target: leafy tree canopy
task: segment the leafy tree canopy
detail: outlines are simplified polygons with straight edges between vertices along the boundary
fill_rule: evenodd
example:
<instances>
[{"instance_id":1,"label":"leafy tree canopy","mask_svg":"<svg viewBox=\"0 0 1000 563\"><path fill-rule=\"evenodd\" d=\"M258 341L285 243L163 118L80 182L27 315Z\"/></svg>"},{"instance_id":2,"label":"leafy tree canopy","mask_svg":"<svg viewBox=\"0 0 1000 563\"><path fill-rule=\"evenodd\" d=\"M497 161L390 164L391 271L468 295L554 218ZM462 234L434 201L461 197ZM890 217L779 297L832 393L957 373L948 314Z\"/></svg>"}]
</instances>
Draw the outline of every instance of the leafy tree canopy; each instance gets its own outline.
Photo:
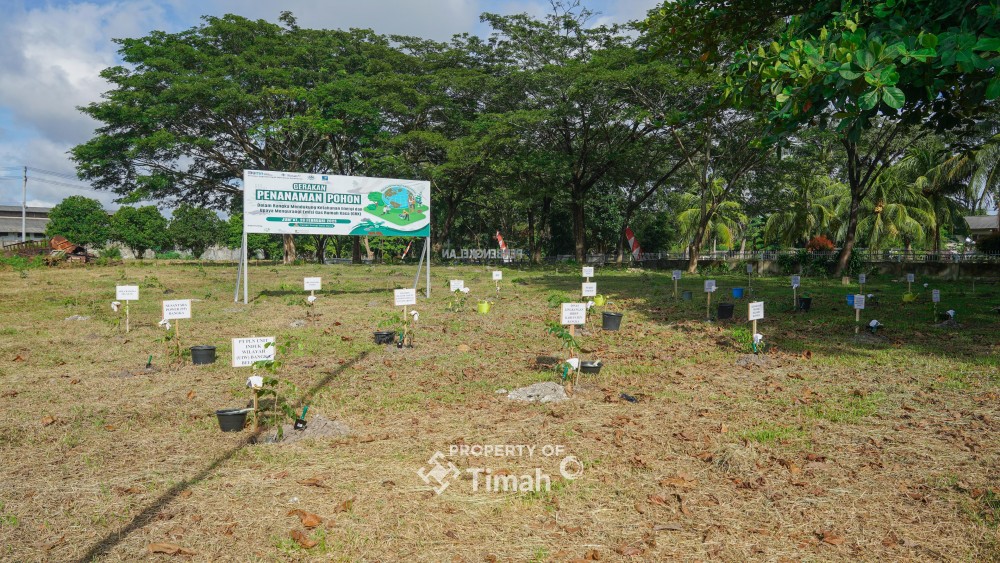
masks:
<instances>
[{"instance_id":1,"label":"leafy tree canopy","mask_svg":"<svg viewBox=\"0 0 1000 563\"><path fill-rule=\"evenodd\" d=\"M174 210L169 227L169 232L176 245L180 248L188 250L197 258L201 256L207 248L222 241L224 232L224 224L212 210L187 204L183 204Z\"/></svg>"},{"instance_id":2,"label":"leafy tree canopy","mask_svg":"<svg viewBox=\"0 0 1000 563\"><path fill-rule=\"evenodd\" d=\"M128 206L123 206L111 216L111 239L121 243L130 249L136 258L142 258L147 250L161 251L167 248L171 242L168 230L168 222L155 206L145 206L137 208Z\"/></svg>"},{"instance_id":3,"label":"leafy tree canopy","mask_svg":"<svg viewBox=\"0 0 1000 563\"><path fill-rule=\"evenodd\" d=\"M70 196L52 208L49 214L49 222L46 228L46 236L51 237L60 235L72 242L79 245L103 246L110 239L110 218L99 201L81 196Z\"/></svg>"}]
</instances>

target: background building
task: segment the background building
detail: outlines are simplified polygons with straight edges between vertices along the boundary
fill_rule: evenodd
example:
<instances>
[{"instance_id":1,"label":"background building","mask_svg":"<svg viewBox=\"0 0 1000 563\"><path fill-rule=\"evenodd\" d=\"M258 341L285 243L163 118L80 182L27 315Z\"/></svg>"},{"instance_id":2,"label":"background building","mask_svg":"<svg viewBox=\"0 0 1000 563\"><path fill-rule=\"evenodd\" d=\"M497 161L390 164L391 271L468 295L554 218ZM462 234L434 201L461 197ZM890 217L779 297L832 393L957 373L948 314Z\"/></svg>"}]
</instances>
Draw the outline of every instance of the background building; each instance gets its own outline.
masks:
<instances>
[{"instance_id":1,"label":"background building","mask_svg":"<svg viewBox=\"0 0 1000 563\"><path fill-rule=\"evenodd\" d=\"M9 244L21 241L22 229L22 206L0 206L0 244ZM27 207L25 223L26 240L35 240L45 238L45 231L49 220L48 216L51 208L43 207Z\"/></svg>"}]
</instances>

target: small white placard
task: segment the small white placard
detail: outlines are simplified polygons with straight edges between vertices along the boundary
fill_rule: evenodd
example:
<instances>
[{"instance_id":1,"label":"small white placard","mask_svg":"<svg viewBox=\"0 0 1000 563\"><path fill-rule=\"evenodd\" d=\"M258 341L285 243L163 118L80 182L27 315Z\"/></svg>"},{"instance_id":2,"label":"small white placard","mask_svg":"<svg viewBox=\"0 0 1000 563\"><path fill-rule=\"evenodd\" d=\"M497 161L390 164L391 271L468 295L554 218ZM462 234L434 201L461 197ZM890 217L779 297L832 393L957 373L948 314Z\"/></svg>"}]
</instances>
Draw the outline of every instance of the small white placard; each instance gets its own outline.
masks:
<instances>
[{"instance_id":1,"label":"small white placard","mask_svg":"<svg viewBox=\"0 0 1000 563\"><path fill-rule=\"evenodd\" d=\"M681 278L681 270L673 270L672 273L672 279L675 280L680 280Z\"/></svg>"},{"instance_id":2,"label":"small white placard","mask_svg":"<svg viewBox=\"0 0 1000 563\"><path fill-rule=\"evenodd\" d=\"M187 300L166 300L162 302L163 318L167 320L176 319L191 319L191 300Z\"/></svg>"},{"instance_id":3,"label":"small white placard","mask_svg":"<svg viewBox=\"0 0 1000 563\"><path fill-rule=\"evenodd\" d=\"M862 310L865 309L865 295L858 294L854 296L854 309Z\"/></svg>"},{"instance_id":4,"label":"small white placard","mask_svg":"<svg viewBox=\"0 0 1000 563\"><path fill-rule=\"evenodd\" d=\"M304 280L304 291L316 291L321 290L321 277L305 277Z\"/></svg>"},{"instance_id":5,"label":"small white placard","mask_svg":"<svg viewBox=\"0 0 1000 563\"><path fill-rule=\"evenodd\" d=\"M748 320L752 321L755 320L759 320L764 318L764 302L749 302Z\"/></svg>"},{"instance_id":6,"label":"small white placard","mask_svg":"<svg viewBox=\"0 0 1000 563\"><path fill-rule=\"evenodd\" d=\"M501 271L493 271L492 274L492 280L497 281L498 281L502 280L503 276L503 272Z\"/></svg>"},{"instance_id":7,"label":"small white placard","mask_svg":"<svg viewBox=\"0 0 1000 563\"><path fill-rule=\"evenodd\" d=\"M582 284L582 297L593 297L597 295L597 286L596 282L586 282Z\"/></svg>"},{"instance_id":8,"label":"small white placard","mask_svg":"<svg viewBox=\"0 0 1000 563\"><path fill-rule=\"evenodd\" d=\"M582 277L588 278L593 277L594 277L594 268L592 267L583 267L582 270Z\"/></svg>"},{"instance_id":9,"label":"small white placard","mask_svg":"<svg viewBox=\"0 0 1000 563\"><path fill-rule=\"evenodd\" d=\"M866 274L859 274L858 278L859 280L859 284L863 285L866 284Z\"/></svg>"},{"instance_id":10,"label":"small white placard","mask_svg":"<svg viewBox=\"0 0 1000 563\"><path fill-rule=\"evenodd\" d=\"M752 264L747 264L746 266L746 270L747 274L752 274L754 268Z\"/></svg>"},{"instance_id":11,"label":"small white placard","mask_svg":"<svg viewBox=\"0 0 1000 563\"><path fill-rule=\"evenodd\" d=\"M801 280L799 275L794 275L792 276L791 277L791 285L794 289L795 288L799 287L800 285Z\"/></svg>"},{"instance_id":12,"label":"small white placard","mask_svg":"<svg viewBox=\"0 0 1000 563\"><path fill-rule=\"evenodd\" d=\"M454 292L463 288L464 288L464 280L450 280L450 292Z\"/></svg>"},{"instance_id":13,"label":"small white placard","mask_svg":"<svg viewBox=\"0 0 1000 563\"><path fill-rule=\"evenodd\" d=\"M584 325L586 322L586 317L587 307L586 303L563 303L561 310L561 325Z\"/></svg>"},{"instance_id":14,"label":"small white placard","mask_svg":"<svg viewBox=\"0 0 1000 563\"><path fill-rule=\"evenodd\" d=\"M116 286L116 299L120 301L128 301L139 300L139 286Z\"/></svg>"},{"instance_id":15,"label":"small white placard","mask_svg":"<svg viewBox=\"0 0 1000 563\"><path fill-rule=\"evenodd\" d=\"M275 337L254 337L252 338L236 338L232 339L232 367L247 367L252 366L256 361L275 360ZM267 346L268 342L273 345Z\"/></svg>"},{"instance_id":16,"label":"small white placard","mask_svg":"<svg viewBox=\"0 0 1000 563\"><path fill-rule=\"evenodd\" d=\"M407 289L398 289L394 290L394 302L395 306L408 306L416 304L416 288L409 288Z\"/></svg>"},{"instance_id":17,"label":"small white placard","mask_svg":"<svg viewBox=\"0 0 1000 563\"><path fill-rule=\"evenodd\" d=\"M906 280L908 283L912 283L915 281L915 277L914 274L910 273L909 273L907 274L906 275Z\"/></svg>"},{"instance_id":18,"label":"small white placard","mask_svg":"<svg viewBox=\"0 0 1000 563\"><path fill-rule=\"evenodd\" d=\"M716 290L716 281L714 280L705 280L704 285L704 290L706 293L713 292Z\"/></svg>"},{"instance_id":19,"label":"small white placard","mask_svg":"<svg viewBox=\"0 0 1000 563\"><path fill-rule=\"evenodd\" d=\"M940 290L936 289L935 289L933 290L932 291L932 303L936 303L940 302Z\"/></svg>"}]
</instances>

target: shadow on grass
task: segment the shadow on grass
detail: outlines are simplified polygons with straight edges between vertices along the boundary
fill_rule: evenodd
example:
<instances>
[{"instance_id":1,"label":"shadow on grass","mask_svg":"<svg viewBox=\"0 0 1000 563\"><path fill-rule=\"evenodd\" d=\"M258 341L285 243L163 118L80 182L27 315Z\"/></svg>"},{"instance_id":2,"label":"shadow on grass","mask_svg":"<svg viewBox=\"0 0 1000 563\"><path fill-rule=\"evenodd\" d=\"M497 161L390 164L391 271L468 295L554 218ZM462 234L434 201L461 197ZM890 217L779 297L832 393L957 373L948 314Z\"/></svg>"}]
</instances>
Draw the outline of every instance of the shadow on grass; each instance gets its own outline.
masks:
<instances>
[{"instance_id":1,"label":"shadow on grass","mask_svg":"<svg viewBox=\"0 0 1000 563\"><path fill-rule=\"evenodd\" d=\"M161 511L183 491L197 484L213 473L216 469L248 445L253 445L264 429L259 429L244 438L234 447L218 457L195 475L176 484L160 496L122 528L107 535L78 560L82 563L92 561L106 554L123 541L132 533L144 527L154 520ZM329 372L305 393L300 402L307 402L313 395L340 373L367 357L370 351L363 351L353 358Z\"/></svg>"}]
</instances>

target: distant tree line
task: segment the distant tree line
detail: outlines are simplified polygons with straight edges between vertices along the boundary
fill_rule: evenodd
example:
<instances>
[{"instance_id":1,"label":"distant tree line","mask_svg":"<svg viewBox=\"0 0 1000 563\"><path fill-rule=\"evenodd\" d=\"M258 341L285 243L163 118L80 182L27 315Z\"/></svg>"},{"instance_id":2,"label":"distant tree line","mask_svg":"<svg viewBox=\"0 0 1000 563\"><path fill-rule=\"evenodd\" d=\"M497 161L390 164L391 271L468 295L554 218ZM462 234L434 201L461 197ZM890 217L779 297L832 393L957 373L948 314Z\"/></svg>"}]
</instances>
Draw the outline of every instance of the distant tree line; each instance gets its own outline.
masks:
<instances>
[{"instance_id":1,"label":"distant tree line","mask_svg":"<svg viewBox=\"0 0 1000 563\"><path fill-rule=\"evenodd\" d=\"M688 250L693 271L701 251L801 247L822 234L840 249L835 272L845 269L854 246L941 249L964 228L963 214L984 214L1000 197L1000 132L997 116L1000 11L986 0L864 3L832 1L763 3L745 0L676 0L652 9L644 21L623 25L593 25L594 14L579 5L555 2L549 16L482 14L490 36L459 35L446 42L357 31L305 29L286 11L278 24L231 15L204 18L203 24L184 31L117 40L123 64L101 72L113 89L81 110L101 123L94 137L71 151L81 178L118 195L123 203L154 200L179 209L219 209L231 217L218 240L237 237L244 168L422 179L432 183L432 237L436 247L490 247L497 230L511 247L527 249L536 261L549 254L625 253L623 231L630 226L646 251ZM288 235L276 251L273 237L253 236L251 246L292 258L305 246L321 259L328 254L400 254L407 241ZM120 219L117 233L137 249L162 247L164 241L134 227L158 220L140 207ZM211 229L185 230L170 223L171 242L195 249Z\"/></svg>"}]
</instances>

